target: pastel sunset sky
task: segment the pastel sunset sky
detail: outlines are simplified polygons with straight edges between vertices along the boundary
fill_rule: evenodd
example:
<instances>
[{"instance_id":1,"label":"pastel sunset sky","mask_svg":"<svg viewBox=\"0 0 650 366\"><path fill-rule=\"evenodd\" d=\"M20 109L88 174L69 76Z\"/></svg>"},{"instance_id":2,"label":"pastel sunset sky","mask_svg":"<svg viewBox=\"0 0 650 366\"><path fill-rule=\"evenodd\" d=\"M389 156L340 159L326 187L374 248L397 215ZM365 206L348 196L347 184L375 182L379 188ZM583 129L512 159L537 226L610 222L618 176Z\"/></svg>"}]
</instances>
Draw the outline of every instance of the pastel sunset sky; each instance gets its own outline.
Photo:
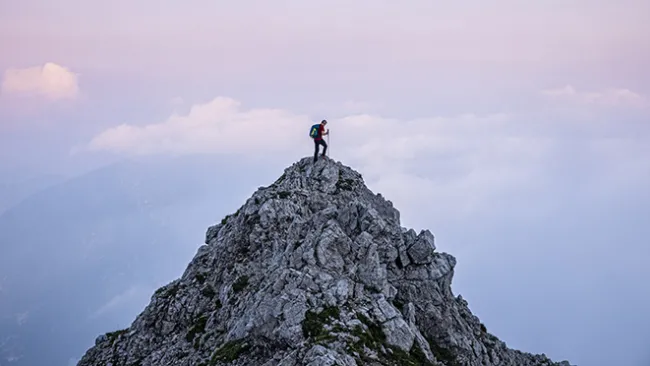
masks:
<instances>
[{"instance_id":1,"label":"pastel sunset sky","mask_svg":"<svg viewBox=\"0 0 650 366\"><path fill-rule=\"evenodd\" d=\"M313 146L307 137L308 126L325 118L330 122L330 155L362 173L370 188L389 198L401 212L403 226L430 229L436 236L438 248L459 257L454 287L495 334L514 347L571 361L580 366L646 366L650 364L650 291L646 281L650 276L650 107L650 0L454 1L317 0L237 1L203 0L165 1L0 0L0 181L15 182L45 174L74 177L123 158L207 155L244 158L276 168L277 176L293 162L312 153ZM604 346L613 354L601 355Z\"/></svg>"}]
</instances>

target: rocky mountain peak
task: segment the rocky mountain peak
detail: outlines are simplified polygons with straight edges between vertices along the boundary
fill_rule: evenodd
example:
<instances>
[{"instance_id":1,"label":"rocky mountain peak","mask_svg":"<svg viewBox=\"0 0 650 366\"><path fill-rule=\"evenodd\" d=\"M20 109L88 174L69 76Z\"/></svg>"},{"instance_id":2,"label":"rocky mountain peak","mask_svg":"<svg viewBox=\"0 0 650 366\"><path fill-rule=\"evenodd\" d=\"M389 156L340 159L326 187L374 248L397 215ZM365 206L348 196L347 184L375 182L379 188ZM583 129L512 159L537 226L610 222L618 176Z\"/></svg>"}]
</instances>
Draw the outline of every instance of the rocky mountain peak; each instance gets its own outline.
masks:
<instances>
[{"instance_id":1,"label":"rocky mountain peak","mask_svg":"<svg viewBox=\"0 0 650 366\"><path fill-rule=\"evenodd\" d=\"M451 285L456 260L453 256L436 251L433 234L428 229L419 232L401 227L399 213L388 200L368 189L359 173L340 163L325 158L313 163L311 158L304 158L286 169L281 177L269 186L258 189L238 210L207 230L205 241L181 277L156 291L150 303L127 329L100 336L80 361L79 366L101 365L112 366L214 365L309 366L342 365L456 365L569 366L568 362L556 363L542 355L534 355L511 349L489 332L469 309L466 300L452 294Z\"/></svg>"}]
</instances>

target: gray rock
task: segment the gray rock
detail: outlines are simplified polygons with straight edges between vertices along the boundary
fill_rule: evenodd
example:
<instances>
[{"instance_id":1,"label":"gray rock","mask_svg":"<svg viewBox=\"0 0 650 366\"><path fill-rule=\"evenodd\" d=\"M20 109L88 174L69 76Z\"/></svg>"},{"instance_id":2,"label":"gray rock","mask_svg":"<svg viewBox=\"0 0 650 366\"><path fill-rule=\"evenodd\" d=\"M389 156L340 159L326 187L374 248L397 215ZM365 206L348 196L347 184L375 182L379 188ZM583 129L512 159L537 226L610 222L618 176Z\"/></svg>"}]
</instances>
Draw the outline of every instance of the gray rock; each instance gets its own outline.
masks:
<instances>
[{"instance_id":1,"label":"gray rock","mask_svg":"<svg viewBox=\"0 0 650 366\"><path fill-rule=\"evenodd\" d=\"M435 249L434 238L430 231L426 230L421 232L421 233L407 250L410 258L414 263L419 264L428 264L432 262L433 258L433 254Z\"/></svg>"},{"instance_id":2,"label":"gray rock","mask_svg":"<svg viewBox=\"0 0 650 366\"><path fill-rule=\"evenodd\" d=\"M150 302L127 329L97 337L96 344L85 353L77 365L204 366L212 365L313 366L401 365L408 364L483 366L565 366L569 363L555 363L543 355L535 355L511 349L487 331L462 297L452 295L451 285L456 259L449 254L436 252L433 235L426 229L418 235L411 229L401 227L399 213L390 202L366 187L360 174L341 163L322 159L313 164L309 156L288 167L277 181L256 191L239 210L206 230L205 241L180 278L157 290Z\"/></svg>"},{"instance_id":3,"label":"gray rock","mask_svg":"<svg viewBox=\"0 0 650 366\"><path fill-rule=\"evenodd\" d=\"M399 317L400 318L394 318L383 324L383 331L386 335L386 340L388 344L398 347L408 353L413 345L415 335L409 326L403 318Z\"/></svg>"},{"instance_id":4,"label":"gray rock","mask_svg":"<svg viewBox=\"0 0 650 366\"><path fill-rule=\"evenodd\" d=\"M97 337L95 341L95 345L97 345L106 341L108 337L104 334Z\"/></svg>"}]
</instances>

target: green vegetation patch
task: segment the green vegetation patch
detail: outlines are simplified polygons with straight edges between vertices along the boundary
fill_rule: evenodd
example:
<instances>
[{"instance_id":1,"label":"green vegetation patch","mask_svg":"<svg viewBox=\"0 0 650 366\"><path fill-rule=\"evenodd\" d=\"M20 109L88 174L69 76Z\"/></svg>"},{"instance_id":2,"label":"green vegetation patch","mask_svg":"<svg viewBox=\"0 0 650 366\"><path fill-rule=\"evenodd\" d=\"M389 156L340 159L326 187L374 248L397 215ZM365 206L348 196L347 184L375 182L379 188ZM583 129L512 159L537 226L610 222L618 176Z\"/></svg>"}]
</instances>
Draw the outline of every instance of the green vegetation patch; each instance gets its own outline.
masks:
<instances>
[{"instance_id":1,"label":"green vegetation patch","mask_svg":"<svg viewBox=\"0 0 650 366\"><path fill-rule=\"evenodd\" d=\"M128 332L128 328L124 329L111 332L109 332L105 334L111 346L112 346L119 337L120 336L127 333Z\"/></svg>"},{"instance_id":2,"label":"green vegetation patch","mask_svg":"<svg viewBox=\"0 0 650 366\"><path fill-rule=\"evenodd\" d=\"M175 297L178 292L179 288L180 287L179 282L175 281L175 282L169 284L165 286L161 287L155 291L155 295L162 299L166 299L170 298Z\"/></svg>"},{"instance_id":3,"label":"green vegetation patch","mask_svg":"<svg viewBox=\"0 0 650 366\"><path fill-rule=\"evenodd\" d=\"M408 353L401 349L397 347L391 346L386 346L391 350L390 354L387 354L387 360L391 361L390 365L395 364L407 366L435 366L435 364L427 359L423 351L415 341L413 345Z\"/></svg>"},{"instance_id":4,"label":"green vegetation patch","mask_svg":"<svg viewBox=\"0 0 650 366\"><path fill-rule=\"evenodd\" d=\"M212 357L211 361L211 365L215 365L218 361L225 362L231 362L235 360L240 357L243 353L247 352L251 347L245 339L241 339L229 342L228 342L218 349L217 349Z\"/></svg>"},{"instance_id":5,"label":"green vegetation patch","mask_svg":"<svg viewBox=\"0 0 650 366\"><path fill-rule=\"evenodd\" d=\"M359 340L350 346L352 350L360 354L364 353L364 346L372 350L381 351L381 346L385 344L386 340L386 337L380 325L373 322L361 313L357 313L357 317L367 328L367 330L359 325L355 326L352 331L352 335L356 336Z\"/></svg>"},{"instance_id":6,"label":"green vegetation patch","mask_svg":"<svg viewBox=\"0 0 650 366\"><path fill-rule=\"evenodd\" d=\"M378 361L381 365L430 366L434 365L431 361L427 360L426 356L416 341L408 353L398 347L388 344L386 340L386 336L381 326L377 323L372 321L362 314L357 312L357 318L368 328L366 329L359 325L355 326L351 333L360 340L348 345L348 350L359 354L361 361L369 360L369 356L365 353L366 348L381 355Z\"/></svg>"},{"instance_id":7,"label":"green vegetation patch","mask_svg":"<svg viewBox=\"0 0 650 366\"><path fill-rule=\"evenodd\" d=\"M191 342L196 336L197 335L202 333L205 331L205 327L208 319L208 315L202 315L195 321L193 325L189 330L186 336L186 341Z\"/></svg>"},{"instance_id":8,"label":"green vegetation patch","mask_svg":"<svg viewBox=\"0 0 650 366\"><path fill-rule=\"evenodd\" d=\"M304 338L311 338L316 341L321 341L334 338L325 328L325 324L331 324L334 320L338 320L340 317L340 311L339 307L330 306L326 307L319 313L309 310L305 313L305 317L302 323L302 330Z\"/></svg>"},{"instance_id":9,"label":"green vegetation patch","mask_svg":"<svg viewBox=\"0 0 650 366\"><path fill-rule=\"evenodd\" d=\"M336 187L340 190L352 191L354 189L355 185L355 184L354 180L350 179L341 179L337 181Z\"/></svg>"},{"instance_id":10,"label":"green vegetation patch","mask_svg":"<svg viewBox=\"0 0 650 366\"><path fill-rule=\"evenodd\" d=\"M286 173L283 173L272 185L272 186L276 186L282 183L286 178Z\"/></svg>"},{"instance_id":11,"label":"green vegetation patch","mask_svg":"<svg viewBox=\"0 0 650 366\"><path fill-rule=\"evenodd\" d=\"M239 208L235 213L230 215L226 215L221 221L221 225L225 225L231 217L236 217L240 214L241 208Z\"/></svg>"},{"instance_id":12,"label":"green vegetation patch","mask_svg":"<svg viewBox=\"0 0 650 366\"><path fill-rule=\"evenodd\" d=\"M341 190L351 191L355 188L356 184L354 179L349 179L343 178L343 177L340 171L339 174L338 180L336 184L336 189Z\"/></svg>"},{"instance_id":13,"label":"green vegetation patch","mask_svg":"<svg viewBox=\"0 0 650 366\"><path fill-rule=\"evenodd\" d=\"M431 350L436 358L440 361L445 363L445 365L452 366L458 366L460 365L450 350L446 348L442 347L435 342L430 341L429 339L429 343Z\"/></svg>"}]
</instances>

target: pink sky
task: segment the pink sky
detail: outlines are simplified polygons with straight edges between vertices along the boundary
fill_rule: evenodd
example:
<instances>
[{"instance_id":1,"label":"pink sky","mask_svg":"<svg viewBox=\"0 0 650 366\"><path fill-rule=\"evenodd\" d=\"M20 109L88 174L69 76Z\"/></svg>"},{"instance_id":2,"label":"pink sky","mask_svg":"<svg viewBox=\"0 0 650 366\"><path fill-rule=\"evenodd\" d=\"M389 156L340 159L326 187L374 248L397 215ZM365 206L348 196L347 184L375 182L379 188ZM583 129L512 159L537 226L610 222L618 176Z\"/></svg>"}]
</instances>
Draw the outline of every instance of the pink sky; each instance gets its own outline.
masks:
<instances>
[{"instance_id":1,"label":"pink sky","mask_svg":"<svg viewBox=\"0 0 650 366\"><path fill-rule=\"evenodd\" d=\"M457 283L473 289L476 306L499 321L515 343L538 346L548 353L608 364L623 354L631 359L647 349L640 335L647 327L637 327L635 351L628 351L629 339L610 340L612 334L628 334L624 324L610 314L650 325L650 316L642 314L639 319L605 289L601 291L603 278L620 283L620 291L640 294L633 304L639 308L650 307L650 295L637 276L649 274L639 259L648 253L647 239L645 223L637 225L648 209L627 210L650 200L650 0L581 0L567 1L477 0L454 2L376 0L174 1L0 0L0 178L19 179L3 172L28 171L75 175L125 156L207 153L249 155L276 166L313 153L306 126L327 117L333 132L330 153L364 173L370 187L393 199L408 224L435 229L446 222L473 229L467 233L480 237L480 226L501 227L504 238L481 238L467 247L455 247L462 237L442 239L463 258ZM534 296L564 291L593 312L567 305L556 313L526 323L528 307L547 307ZM513 291L531 289L517 315L491 313L492 301L509 302ZM510 231L515 225L525 238L529 227L543 227L544 246L527 246ZM610 263L609 238L619 238L625 232L633 239L611 244L629 257ZM585 216L600 215L608 220L613 206L620 225L591 225ZM586 231L604 240L594 250L593 243L570 238ZM607 359L594 352L599 346L617 341ZM591 293L577 293L570 287L581 281ZM542 265L564 274L554 279ZM537 269L525 264L543 258ZM491 296L500 287L505 297ZM568 323L568 333L556 334Z\"/></svg>"},{"instance_id":2,"label":"pink sky","mask_svg":"<svg viewBox=\"0 0 650 366\"><path fill-rule=\"evenodd\" d=\"M478 1L438 5L428 1L410 1L408 7L398 2L342 1L279 2L243 1L234 2L198 0L180 3L149 1L86 2L75 0L65 0L54 3L30 0L3 4L0 14L0 68L26 67L53 62L75 69L137 72L165 77L202 74L263 73L273 68L279 68L290 78L293 74L282 65L310 64L323 72L337 72L344 79L346 71L367 66L378 73L425 72L431 65L450 67L458 72L463 68L508 68L515 72L569 67L577 73L590 73L594 83L621 83L649 80L647 68L641 66L650 64L650 2L637 0L617 1L529 2L497 0L487 5ZM598 85L602 87L639 87L639 85Z\"/></svg>"}]
</instances>

